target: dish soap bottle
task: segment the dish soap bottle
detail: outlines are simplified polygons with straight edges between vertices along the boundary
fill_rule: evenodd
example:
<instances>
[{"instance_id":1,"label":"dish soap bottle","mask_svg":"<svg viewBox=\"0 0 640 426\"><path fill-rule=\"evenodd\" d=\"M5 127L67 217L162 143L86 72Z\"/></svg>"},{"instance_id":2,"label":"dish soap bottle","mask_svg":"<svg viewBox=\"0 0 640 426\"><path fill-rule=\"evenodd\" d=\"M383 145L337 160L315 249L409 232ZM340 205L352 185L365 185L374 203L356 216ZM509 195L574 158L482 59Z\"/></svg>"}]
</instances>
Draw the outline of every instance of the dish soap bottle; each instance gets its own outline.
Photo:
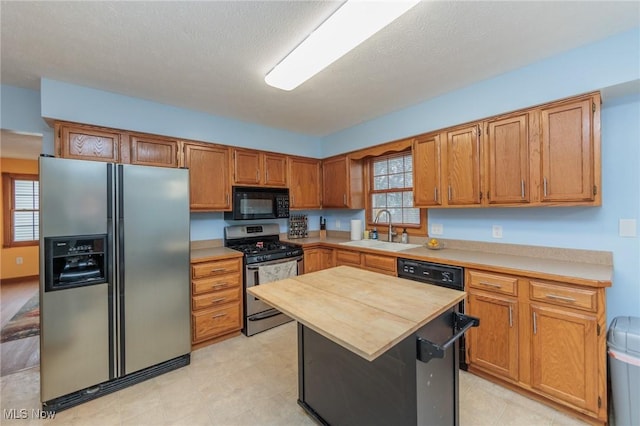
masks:
<instances>
[{"instance_id":1,"label":"dish soap bottle","mask_svg":"<svg viewBox=\"0 0 640 426\"><path fill-rule=\"evenodd\" d=\"M406 229L407 228L403 228L403 231L401 235L401 243L407 244L408 242L408 235Z\"/></svg>"},{"instance_id":2,"label":"dish soap bottle","mask_svg":"<svg viewBox=\"0 0 640 426\"><path fill-rule=\"evenodd\" d=\"M378 238L378 232L376 227L374 227L372 232L371 233L371 239L377 240Z\"/></svg>"}]
</instances>

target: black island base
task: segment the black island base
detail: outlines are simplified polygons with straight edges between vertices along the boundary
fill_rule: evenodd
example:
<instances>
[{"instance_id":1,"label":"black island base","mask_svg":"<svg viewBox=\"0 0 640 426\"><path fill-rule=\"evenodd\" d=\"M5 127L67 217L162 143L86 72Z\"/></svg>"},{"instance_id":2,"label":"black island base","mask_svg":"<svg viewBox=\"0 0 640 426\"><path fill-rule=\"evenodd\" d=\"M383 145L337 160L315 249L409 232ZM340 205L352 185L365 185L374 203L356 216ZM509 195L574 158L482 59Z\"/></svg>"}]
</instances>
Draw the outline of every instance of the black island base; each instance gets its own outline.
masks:
<instances>
[{"instance_id":1,"label":"black island base","mask_svg":"<svg viewBox=\"0 0 640 426\"><path fill-rule=\"evenodd\" d=\"M412 426L419 425L459 425L459 363L458 338L469 328L478 324L477 319L457 313L455 308L451 308L374 360L369 361L328 339L298 322L299 404L320 424L337 426L348 425Z\"/></svg>"}]
</instances>

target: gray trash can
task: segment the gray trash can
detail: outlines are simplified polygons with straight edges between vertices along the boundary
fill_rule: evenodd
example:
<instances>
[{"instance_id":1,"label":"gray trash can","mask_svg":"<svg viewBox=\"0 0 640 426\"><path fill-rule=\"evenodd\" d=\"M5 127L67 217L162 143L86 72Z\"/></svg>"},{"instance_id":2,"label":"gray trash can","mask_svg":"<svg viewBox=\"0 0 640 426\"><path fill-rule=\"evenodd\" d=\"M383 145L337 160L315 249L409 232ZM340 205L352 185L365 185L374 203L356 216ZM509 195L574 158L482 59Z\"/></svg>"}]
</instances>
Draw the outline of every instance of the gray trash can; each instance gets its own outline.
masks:
<instances>
[{"instance_id":1,"label":"gray trash can","mask_svg":"<svg viewBox=\"0 0 640 426\"><path fill-rule=\"evenodd\" d=\"M614 319L611 324L608 333L608 350L610 365L611 390L614 422L615 426L623 426L640 425L640 317L621 316Z\"/></svg>"}]
</instances>

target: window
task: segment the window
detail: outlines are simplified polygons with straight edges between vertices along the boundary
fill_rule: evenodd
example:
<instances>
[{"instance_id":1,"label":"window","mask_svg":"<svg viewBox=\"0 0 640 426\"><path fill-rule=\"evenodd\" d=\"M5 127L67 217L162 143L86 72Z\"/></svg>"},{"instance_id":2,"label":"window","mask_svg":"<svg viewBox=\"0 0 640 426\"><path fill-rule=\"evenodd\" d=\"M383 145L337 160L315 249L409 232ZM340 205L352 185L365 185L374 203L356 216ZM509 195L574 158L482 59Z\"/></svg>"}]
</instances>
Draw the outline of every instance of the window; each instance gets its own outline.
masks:
<instances>
[{"instance_id":1,"label":"window","mask_svg":"<svg viewBox=\"0 0 640 426\"><path fill-rule=\"evenodd\" d=\"M371 221L373 221L380 210L385 209L391 211L391 220L394 225L416 227L421 227L421 210L413 206L413 181L412 158L411 152L403 152L394 154L377 157L371 160L370 175L370 194ZM386 223L388 220L385 213L379 218Z\"/></svg>"},{"instance_id":2,"label":"window","mask_svg":"<svg viewBox=\"0 0 640 426\"><path fill-rule=\"evenodd\" d=\"M37 175L23 175L2 173L4 198L3 202L4 208L3 214L4 230L4 246L8 247L32 245L37 245L39 238L39 183Z\"/></svg>"}]
</instances>

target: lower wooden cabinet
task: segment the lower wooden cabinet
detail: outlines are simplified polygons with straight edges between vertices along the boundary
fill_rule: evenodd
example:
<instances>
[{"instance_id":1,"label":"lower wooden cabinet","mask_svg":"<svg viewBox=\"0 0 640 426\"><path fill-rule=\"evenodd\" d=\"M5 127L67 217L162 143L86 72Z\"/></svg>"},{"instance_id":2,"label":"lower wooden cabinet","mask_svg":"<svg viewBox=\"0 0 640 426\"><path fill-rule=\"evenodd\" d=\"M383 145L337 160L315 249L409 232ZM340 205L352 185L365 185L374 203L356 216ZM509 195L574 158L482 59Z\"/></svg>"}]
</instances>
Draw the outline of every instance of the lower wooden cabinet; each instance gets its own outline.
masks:
<instances>
[{"instance_id":1,"label":"lower wooden cabinet","mask_svg":"<svg viewBox=\"0 0 640 426\"><path fill-rule=\"evenodd\" d=\"M517 300L507 297L483 293L476 290L469 290L468 314L481 319L480 326L472 329L468 332L469 362L493 373L514 381L518 381L518 317Z\"/></svg>"},{"instance_id":2,"label":"lower wooden cabinet","mask_svg":"<svg viewBox=\"0 0 640 426\"><path fill-rule=\"evenodd\" d=\"M469 371L507 383L529 396L545 400L555 406L571 412L591 423L607 423L606 321L604 288L534 279L490 272L467 269L468 313L480 319L480 326L469 331L467 342Z\"/></svg>"},{"instance_id":3,"label":"lower wooden cabinet","mask_svg":"<svg viewBox=\"0 0 640 426\"><path fill-rule=\"evenodd\" d=\"M397 276L397 261L395 256L386 256L384 255L350 250L336 249L334 257L335 259L335 266L346 265L394 276Z\"/></svg>"},{"instance_id":4,"label":"lower wooden cabinet","mask_svg":"<svg viewBox=\"0 0 640 426\"><path fill-rule=\"evenodd\" d=\"M598 394L598 352L597 319L595 315L580 313L534 303L530 307L533 322L531 343L532 375L531 386L537 390L590 412L598 412L598 399L601 404L607 393ZM600 349L606 352L605 347Z\"/></svg>"},{"instance_id":5,"label":"lower wooden cabinet","mask_svg":"<svg viewBox=\"0 0 640 426\"><path fill-rule=\"evenodd\" d=\"M334 266L333 257L333 249L327 248L311 248L307 249L304 249L304 272L307 273L313 272L329 268Z\"/></svg>"},{"instance_id":6,"label":"lower wooden cabinet","mask_svg":"<svg viewBox=\"0 0 640 426\"><path fill-rule=\"evenodd\" d=\"M238 333L242 327L242 257L238 258L224 259L202 262L193 262L191 268L191 288L192 300L191 304L192 316L192 347L199 347Z\"/></svg>"}]
</instances>

